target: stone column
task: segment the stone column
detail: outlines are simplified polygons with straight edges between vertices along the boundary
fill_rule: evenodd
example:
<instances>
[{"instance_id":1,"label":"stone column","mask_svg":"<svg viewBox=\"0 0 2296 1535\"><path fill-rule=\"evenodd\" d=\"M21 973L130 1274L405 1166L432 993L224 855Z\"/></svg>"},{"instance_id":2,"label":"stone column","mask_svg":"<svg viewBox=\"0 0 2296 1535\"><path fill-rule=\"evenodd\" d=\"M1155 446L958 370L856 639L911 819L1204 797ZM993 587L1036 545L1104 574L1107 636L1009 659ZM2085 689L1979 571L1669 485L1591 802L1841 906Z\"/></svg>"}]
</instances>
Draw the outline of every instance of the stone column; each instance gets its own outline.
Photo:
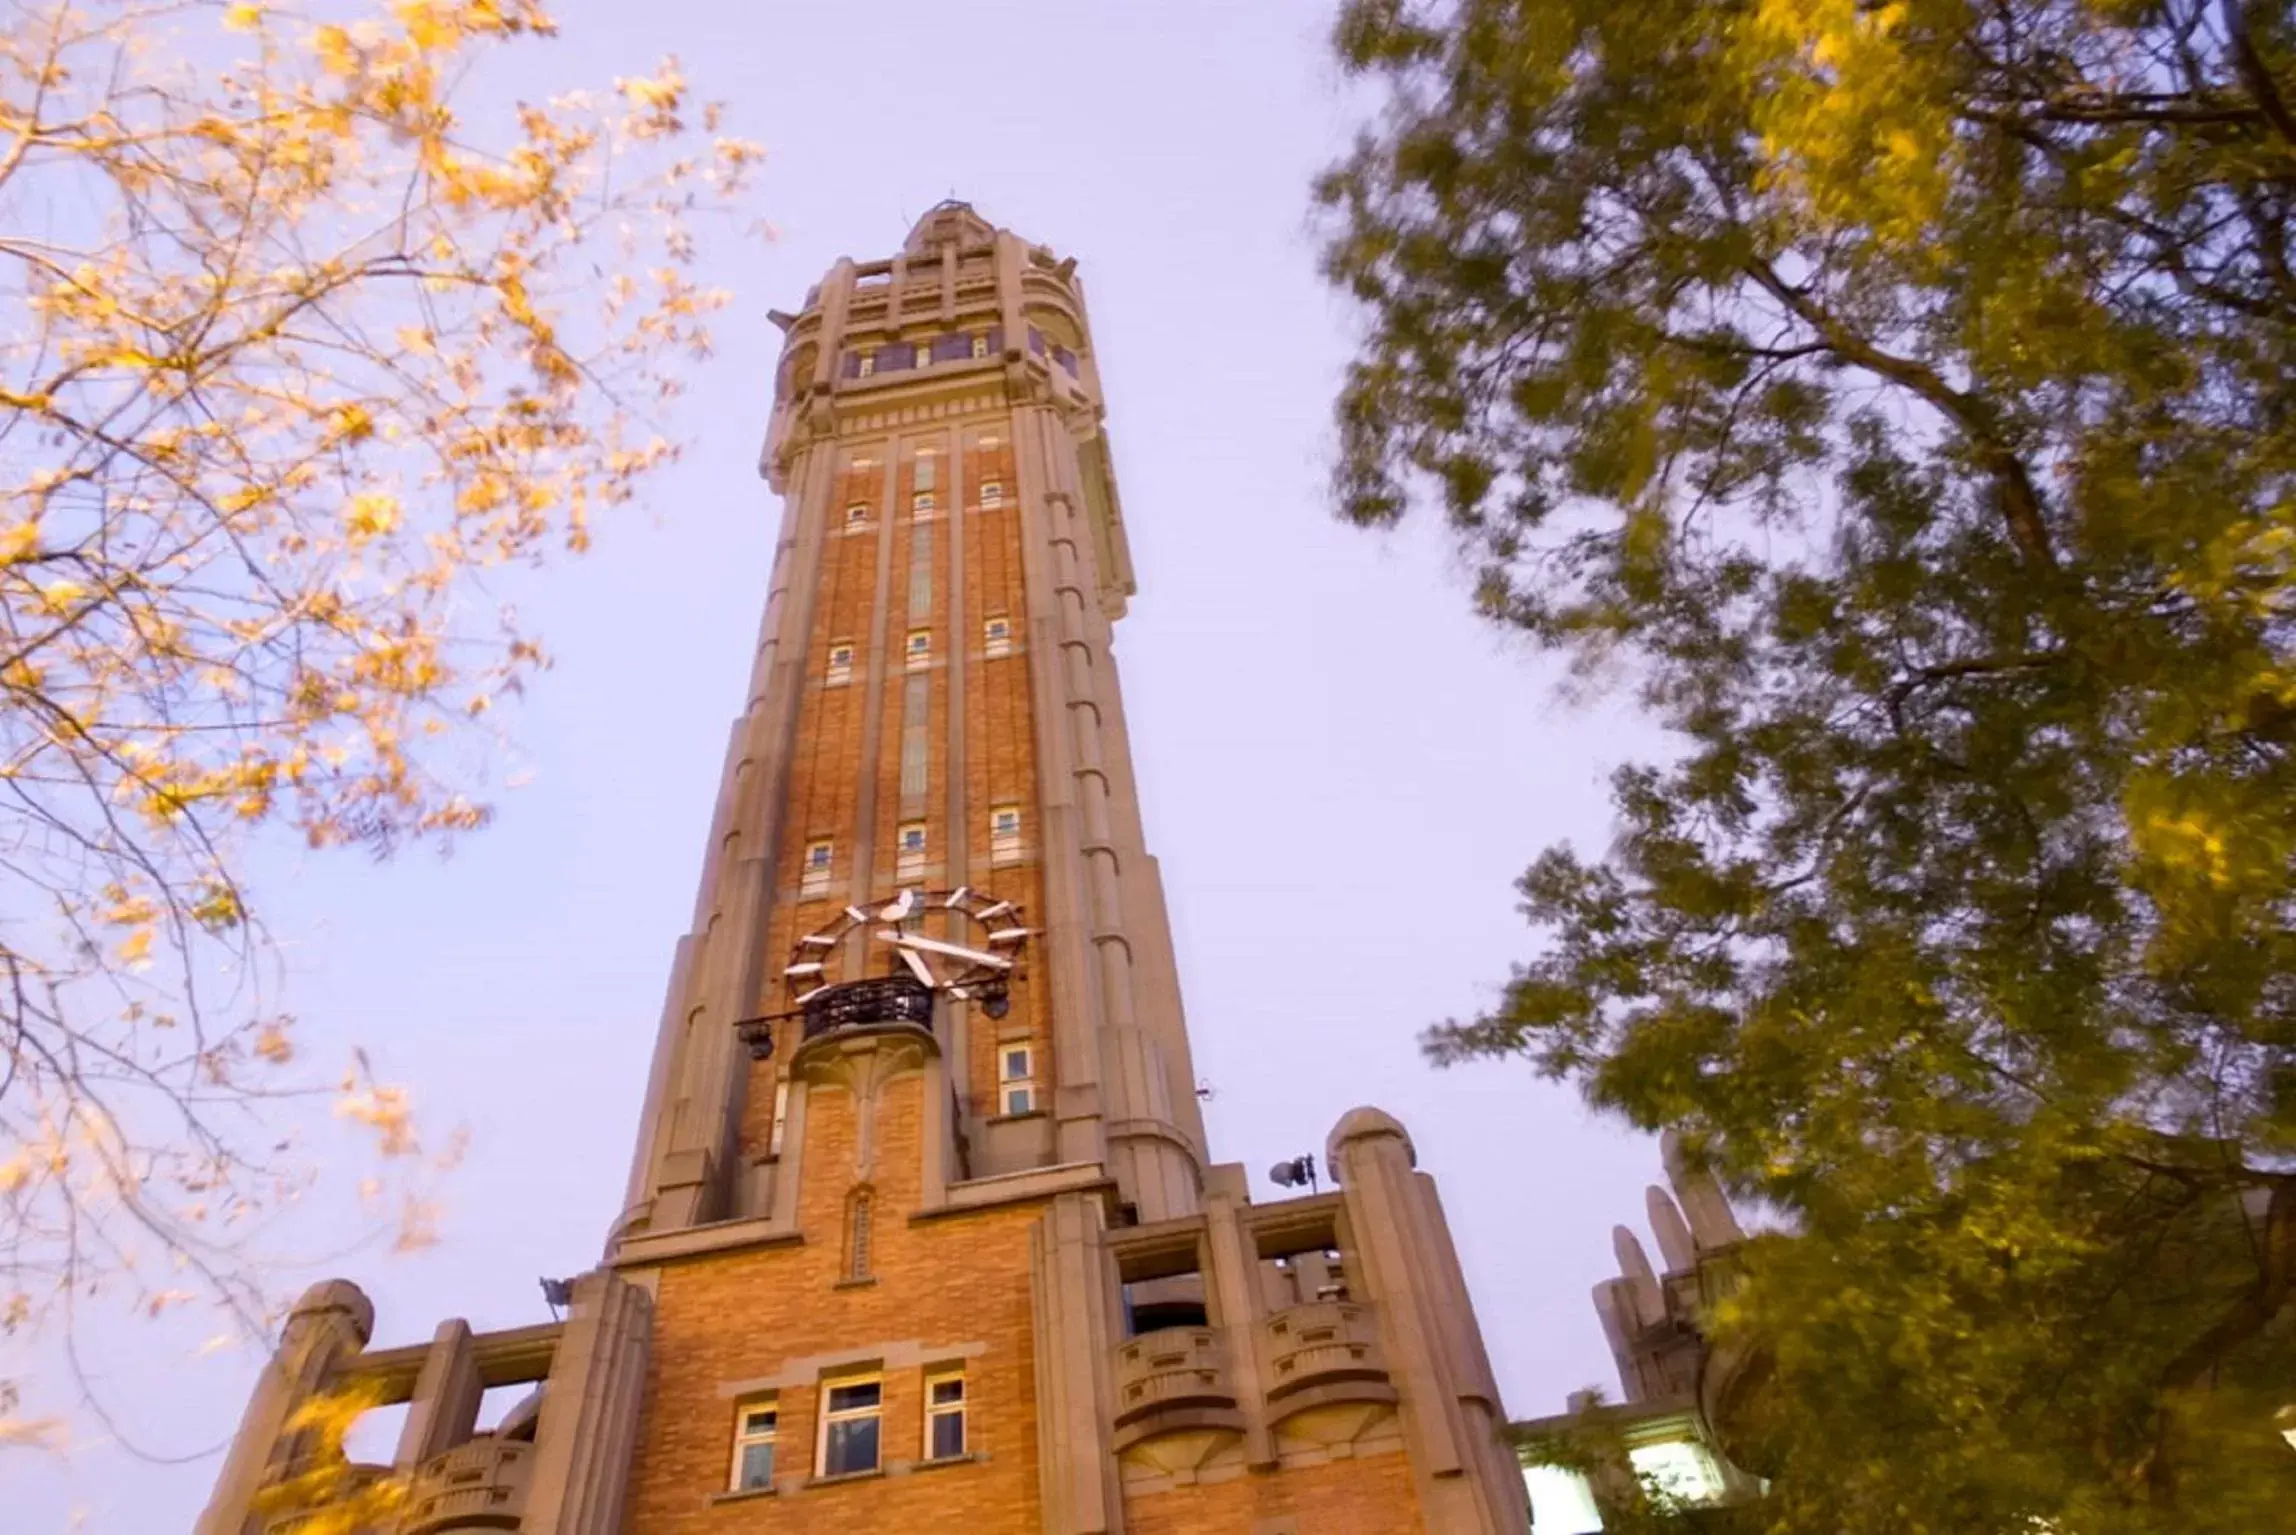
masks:
<instances>
[{"instance_id":1,"label":"stone column","mask_svg":"<svg viewBox=\"0 0 2296 1535\"><path fill-rule=\"evenodd\" d=\"M1427 1181L1415 1173L1415 1151L1401 1124L1379 1110L1365 1107L1344 1115L1327 1142L1327 1164L1341 1183L1348 1220L1348 1258L1376 1312L1398 1402L1421 1512L1428 1529L1467 1535L1518 1535L1530 1525L1527 1498L1516 1458L1500 1437L1504 1422L1445 1223Z\"/></svg>"},{"instance_id":2,"label":"stone column","mask_svg":"<svg viewBox=\"0 0 2296 1535\"><path fill-rule=\"evenodd\" d=\"M473 1433L484 1390L473 1352L471 1328L463 1319L450 1319L439 1326L417 1379L393 1463L400 1468L411 1468L467 1440Z\"/></svg>"},{"instance_id":3,"label":"stone column","mask_svg":"<svg viewBox=\"0 0 2296 1535\"><path fill-rule=\"evenodd\" d=\"M596 1270L575 1281L571 1311L544 1386L529 1499L520 1529L527 1535L619 1535L630 1463L635 1445L651 1337L652 1303L644 1289L611 1273Z\"/></svg>"},{"instance_id":4,"label":"stone column","mask_svg":"<svg viewBox=\"0 0 2296 1535\"><path fill-rule=\"evenodd\" d=\"M1093 1196L1073 1191L1057 1196L1031 1229L1031 1262L1038 1447L1043 1531L1048 1535L1122 1535L1123 1513L1111 1428L1114 1405L1109 1359L1116 1337L1098 1202Z\"/></svg>"},{"instance_id":5,"label":"stone column","mask_svg":"<svg viewBox=\"0 0 2296 1535\"><path fill-rule=\"evenodd\" d=\"M286 1475L308 1450L305 1434L288 1432L287 1425L297 1408L326 1387L329 1376L342 1360L359 1355L372 1335L373 1306L361 1290L346 1280L329 1280L310 1287L296 1303L285 1326L279 1346L261 1374L227 1454L211 1500L194 1528L196 1535L244 1535L256 1495L263 1486Z\"/></svg>"}]
</instances>

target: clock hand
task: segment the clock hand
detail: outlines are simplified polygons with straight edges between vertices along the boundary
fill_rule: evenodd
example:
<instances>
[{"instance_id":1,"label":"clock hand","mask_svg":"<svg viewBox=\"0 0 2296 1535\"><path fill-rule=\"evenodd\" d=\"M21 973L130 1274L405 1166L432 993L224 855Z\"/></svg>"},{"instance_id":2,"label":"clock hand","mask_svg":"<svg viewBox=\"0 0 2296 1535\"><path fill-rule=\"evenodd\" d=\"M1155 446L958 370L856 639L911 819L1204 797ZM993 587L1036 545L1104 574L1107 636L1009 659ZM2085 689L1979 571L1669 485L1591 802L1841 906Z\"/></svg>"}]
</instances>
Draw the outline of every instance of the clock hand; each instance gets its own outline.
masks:
<instances>
[{"instance_id":1,"label":"clock hand","mask_svg":"<svg viewBox=\"0 0 2296 1535\"><path fill-rule=\"evenodd\" d=\"M970 963L1002 971L1010 970L1012 961L1008 958L915 934L880 932L880 937L906 950L913 949L931 952L965 960Z\"/></svg>"},{"instance_id":2,"label":"clock hand","mask_svg":"<svg viewBox=\"0 0 2296 1535\"><path fill-rule=\"evenodd\" d=\"M900 957L914 976L930 990L940 990L941 982L925 959L901 943L901 935L891 930L881 930L874 935L878 940L892 944L899 949Z\"/></svg>"}]
</instances>

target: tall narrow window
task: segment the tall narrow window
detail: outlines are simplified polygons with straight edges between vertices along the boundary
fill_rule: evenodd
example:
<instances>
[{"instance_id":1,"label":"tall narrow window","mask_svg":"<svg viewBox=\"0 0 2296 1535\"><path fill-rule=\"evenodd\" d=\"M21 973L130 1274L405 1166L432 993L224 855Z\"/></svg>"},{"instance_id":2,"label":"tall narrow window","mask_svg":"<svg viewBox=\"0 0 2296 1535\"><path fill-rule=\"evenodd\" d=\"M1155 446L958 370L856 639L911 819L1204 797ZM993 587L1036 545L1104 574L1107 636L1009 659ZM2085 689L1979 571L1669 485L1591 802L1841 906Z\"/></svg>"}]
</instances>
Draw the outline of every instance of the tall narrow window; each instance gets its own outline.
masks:
<instances>
[{"instance_id":1,"label":"tall narrow window","mask_svg":"<svg viewBox=\"0 0 2296 1535\"><path fill-rule=\"evenodd\" d=\"M1003 498L1003 487L1000 481L989 480L982 483L979 493L979 504L984 508L993 508L1001 506Z\"/></svg>"},{"instance_id":2,"label":"tall narrow window","mask_svg":"<svg viewBox=\"0 0 2296 1535\"><path fill-rule=\"evenodd\" d=\"M768 1150L770 1155L777 1156L781 1154L786 1126L789 1092L789 1080L787 1076L781 1076L776 1084L774 1103Z\"/></svg>"},{"instance_id":3,"label":"tall narrow window","mask_svg":"<svg viewBox=\"0 0 2296 1535\"><path fill-rule=\"evenodd\" d=\"M906 666L910 671L925 668L931 662L931 631L919 629L908 632L905 648Z\"/></svg>"},{"instance_id":4,"label":"tall narrow window","mask_svg":"<svg viewBox=\"0 0 2296 1535\"><path fill-rule=\"evenodd\" d=\"M829 648L824 681L827 686L842 686L850 683L854 660L854 646L849 642L833 642Z\"/></svg>"},{"instance_id":5,"label":"tall narrow window","mask_svg":"<svg viewBox=\"0 0 2296 1535\"><path fill-rule=\"evenodd\" d=\"M914 346L913 353L913 362L915 367L922 368L929 366L932 361L932 351L930 343L921 343Z\"/></svg>"},{"instance_id":6,"label":"tall narrow window","mask_svg":"<svg viewBox=\"0 0 2296 1535\"><path fill-rule=\"evenodd\" d=\"M966 1381L961 1371L941 1374L928 1374L926 1378L926 1429L924 1438L927 1460L943 1460L959 1458L966 1454Z\"/></svg>"},{"instance_id":7,"label":"tall narrow window","mask_svg":"<svg viewBox=\"0 0 2296 1535\"><path fill-rule=\"evenodd\" d=\"M864 351L859 354L858 364L855 370L855 376L864 378L874 376L876 359L872 351Z\"/></svg>"},{"instance_id":8,"label":"tall narrow window","mask_svg":"<svg viewBox=\"0 0 2296 1535\"><path fill-rule=\"evenodd\" d=\"M1036 1108L1033 1077L1033 1047L1025 1042L1008 1042L999 1045L999 1110L1001 1114L1016 1115L1034 1112Z\"/></svg>"},{"instance_id":9,"label":"tall narrow window","mask_svg":"<svg viewBox=\"0 0 2296 1535\"><path fill-rule=\"evenodd\" d=\"M848 1197L846 1215L844 1280L859 1281L871 1278L873 1230L873 1196L868 1188L856 1188Z\"/></svg>"},{"instance_id":10,"label":"tall narrow window","mask_svg":"<svg viewBox=\"0 0 2296 1535\"><path fill-rule=\"evenodd\" d=\"M901 880L913 880L923 876L927 847L926 825L922 821L905 823L898 828L896 838L896 879Z\"/></svg>"},{"instance_id":11,"label":"tall narrow window","mask_svg":"<svg viewBox=\"0 0 2296 1535\"><path fill-rule=\"evenodd\" d=\"M970 338L970 355L977 359L987 357L989 353L988 338L986 333L974 333Z\"/></svg>"},{"instance_id":12,"label":"tall narrow window","mask_svg":"<svg viewBox=\"0 0 2296 1535\"><path fill-rule=\"evenodd\" d=\"M856 1475L878 1469L882 1392L882 1381L872 1379L823 1383L823 1405L818 1459L822 1476Z\"/></svg>"},{"instance_id":13,"label":"tall narrow window","mask_svg":"<svg viewBox=\"0 0 2296 1535\"><path fill-rule=\"evenodd\" d=\"M737 1491L769 1488L773 1485L775 1452L777 1437L777 1400L747 1403L737 1409L736 1430L730 1486Z\"/></svg>"},{"instance_id":14,"label":"tall narrow window","mask_svg":"<svg viewBox=\"0 0 2296 1535\"><path fill-rule=\"evenodd\" d=\"M1005 806L992 809L990 816L990 853L992 863L1006 863L1016 861L1022 856L1021 813L1018 807Z\"/></svg>"},{"instance_id":15,"label":"tall narrow window","mask_svg":"<svg viewBox=\"0 0 2296 1535\"><path fill-rule=\"evenodd\" d=\"M996 658L1008 655L1011 650L1011 626L1009 618L1000 616L987 619L984 624L984 657Z\"/></svg>"},{"instance_id":16,"label":"tall narrow window","mask_svg":"<svg viewBox=\"0 0 2296 1535\"><path fill-rule=\"evenodd\" d=\"M800 897L807 899L818 898L828 893L834 861L834 842L827 840L816 840L806 844L801 876Z\"/></svg>"}]
</instances>

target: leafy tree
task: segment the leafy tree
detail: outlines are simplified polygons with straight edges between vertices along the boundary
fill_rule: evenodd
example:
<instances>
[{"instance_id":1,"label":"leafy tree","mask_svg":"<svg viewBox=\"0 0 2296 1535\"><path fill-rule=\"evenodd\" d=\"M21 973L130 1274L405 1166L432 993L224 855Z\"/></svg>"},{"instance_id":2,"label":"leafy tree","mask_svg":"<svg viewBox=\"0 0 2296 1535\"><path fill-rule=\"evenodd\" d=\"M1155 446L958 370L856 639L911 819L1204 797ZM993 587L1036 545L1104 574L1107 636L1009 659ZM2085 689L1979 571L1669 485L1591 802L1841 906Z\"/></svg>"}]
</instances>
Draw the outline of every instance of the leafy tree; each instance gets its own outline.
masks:
<instances>
[{"instance_id":1,"label":"leafy tree","mask_svg":"<svg viewBox=\"0 0 2296 1535\"><path fill-rule=\"evenodd\" d=\"M693 219L723 207L759 153L692 109L674 60L595 99L569 95L471 119L449 90L490 52L526 48L553 29L535 0L415 0L315 14L251 0L25 0L0 19L0 901L0 1332L30 1328L102 1288L154 1311L204 1295L259 1320L269 1298L245 1238L308 1172L282 1136L286 1097L332 1088L297 1069L290 1024L265 997L262 932L242 877L250 837L288 826L314 846L387 850L480 827L491 707L543 662L536 640L485 596L487 571L585 547L593 517L628 500L673 453L653 424L724 296L693 282ZM336 1103L402 1159L416 1151L403 1093L353 1072ZM0 1443L29 1430L0 1384Z\"/></svg>"},{"instance_id":2,"label":"leafy tree","mask_svg":"<svg viewBox=\"0 0 2296 1535\"><path fill-rule=\"evenodd\" d=\"M1601 858L1548 850L1520 886L1542 943L1488 1015L1431 1031L1437 1058L1521 1054L1641 1127L1681 1126L1724 1176L1789 1217L1745 1255L1750 1282L1714 1325L1765 1350L1774 1374L1742 1431L1776 1482L1764 1523L1788 1531L2256 1531L2285 1523L2296 1465L2273 1420L2296 1384L2296 268L2296 30L2287 11L2216 0L1352 0L1335 41L1383 110L1323 184L1329 274L1363 303L1368 325L1338 408L1343 512L1377 526L1433 500L1476 569L1479 610L1600 676L1629 678L1680 752L1617 774L1618 837Z\"/></svg>"}]
</instances>

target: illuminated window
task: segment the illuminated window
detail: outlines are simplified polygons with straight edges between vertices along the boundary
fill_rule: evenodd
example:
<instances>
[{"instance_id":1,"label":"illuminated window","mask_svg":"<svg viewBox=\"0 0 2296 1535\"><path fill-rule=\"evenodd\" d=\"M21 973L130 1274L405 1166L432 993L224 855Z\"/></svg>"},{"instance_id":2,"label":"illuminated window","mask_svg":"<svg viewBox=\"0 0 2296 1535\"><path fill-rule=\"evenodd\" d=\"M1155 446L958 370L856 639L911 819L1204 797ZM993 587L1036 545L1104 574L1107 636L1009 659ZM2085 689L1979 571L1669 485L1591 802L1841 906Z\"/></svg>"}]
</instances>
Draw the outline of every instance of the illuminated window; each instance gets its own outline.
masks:
<instances>
[{"instance_id":1,"label":"illuminated window","mask_svg":"<svg viewBox=\"0 0 2296 1535\"><path fill-rule=\"evenodd\" d=\"M931 636L928 630L915 630L908 634L905 646L906 667L911 670L921 669L929 664L931 657Z\"/></svg>"},{"instance_id":2,"label":"illuminated window","mask_svg":"<svg viewBox=\"0 0 2296 1535\"><path fill-rule=\"evenodd\" d=\"M825 1476L853 1475L874 1471L878 1466L883 1383L875 1378L823 1383L823 1405L818 1453L819 1474Z\"/></svg>"},{"instance_id":3,"label":"illuminated window","mask_svg":"<svg viewBox=\"0 0 2296 1535\"><path fill-rule=\"evenodd\" d=\"M874 375L875 370L875 354L865 351L859 355L856 376L866 378Z\"/></svg>"},{"instance_id":4,"label":"illuminated window","mask_svg":"<svg viewBox=\"0 0 2296 1535\"><path fill-rule=\"evenodd\" d=\"M987 619L984 624L984 655L990 659L1009 655L1011 648L1011 626L1008 618L1000 616Z\"/></svg>"},{"instance_id":5,"label":"illuminated window","mask_svg":"<svg viewBox=\"0 0 2296 1535\"><path fill-rule=\"evenodd\" d=\"M826 895L829 889L834 856L834 842L827 840L815 840L806 845L802 867L800 893L801 898L815 898Z\"/></svg>"},{"instance_id":6,"label":"illuminated window","mask_svg":"<svg viewBox=\"0 0 2296 1535\"><path fill-rule=\"evenodd\" d=\"M988 338L985 333L974 333L970 338L970 354L974 359L986 358L989 354L989 347Z\"/></svg>"},{"instance_id":7,"label":"illuminated window","mask_svg":"<svg viewBox=\"0 0 2296 1535\"><path fill-rule=\"evenodd\" d=\"M1007 1115L1027 1114L1035 1111L1033 1060L1033 1046L1023 1042L1002 1044L999 1048L999 1095L1000 1113Z\"/></svg>"},{"instance_id":8,"label":"illuminated window","mask_svg":"<svg viewBox=\"0 0 2296 1535\"><path fill-rule=\"evenodd\" d=\"M896 840L896 878L906 880L921 877L924 868L927 844L926 825L920 821L902 824L898 829Z\"/></svg>"},{"instance_id":9,"label":"illuminated window","mask_svg":"<svg viewBox=\"0 0 2296 1535\"><path fill-rule=\"evenodd\" d=\"M965 1379L962 1373L945 1373L926 1376L926 1418L925 1447L928 1460L956 1459L966 1454L966 1416Z\"/></svg>"},{"instance_id":10,"label":"illuminated window","mask_svg":"<svg viewBox=\"0 0 2296 1535\"><path fill-rule=\"evenodd\" d=\"M731 1474L731 1488L738 1491L772 1487L777 1433L777 1402L772 1398L763 1402L747 1404L737 1409L736 1431Z\"/></svg>"},{"instance_id":11,"label":"illuminated window","mask_svg":"<svg viewBox=\"0 0 2296 1535\"><path fill-rule=\"evenodd\" d=\"M1021 813L1018 807L1006 806L992 809L990 816L990 851L992 864L1017 861L1022 853L1021 830Z\"/></svg>"},{"instance_id":12,"label":"illuminated window","mask_svg":"<svg viewBox=\"0 0 2296 1535\"><path fill-rule=\"evenodd\" d=\"M931 347L929 343L915 345L913 359L914 367L923 368L929 366L933 360Z\"/></svg>"},{"instance_id":13,"label":"illuminated window","mask_svg":"<svg viewBox=\"0 0 2296 1535\"><path fill-rule=\"evenodd\" d=\"M833 642L828 651L828 658L824 681L828 686L841 686L850 682L854 659L854 646L849 642Z\"/></svg>"},{"instance_id":14,"label":"illuminated window","mask_svg":"<svg viewBox=\"0 0 2296 1535\"><path fill-rule=\"evenodd\" d=\"M1559 1535L1600 1535L1604 1527L1587 1478L1577 1471L1558 1466L1534 1465L1524 1468L1524 1478L1533 1512L1533 1528Z\"/></svg>"},{"instance_id":15,"label":"illuminated window","mask_svg":"<svg viewBox=\"0 0 2296 1535\"><path fill-rule=\"evenodd\" d=\"M1629 1461L1636 1475L1655 1495L1680 1505L1696 1507L1719 1501L1725 1490L1719 1467L1705 1447L1693 1441L1676 1439L1634 1446L1629 1451Z\"/></svg>"},{"instance_id":16,"label":"illuminated window","mask_svg":"<svg viewBox=\"0 0 2296 1535\"><path fill-rule=\"evenodd\" d=\"M1000 481L990 480L981 484L979 496L980 505L984 508L993 508L1001 506L1003 497L1003 488Z\"/></svg>"}]
</instances>

